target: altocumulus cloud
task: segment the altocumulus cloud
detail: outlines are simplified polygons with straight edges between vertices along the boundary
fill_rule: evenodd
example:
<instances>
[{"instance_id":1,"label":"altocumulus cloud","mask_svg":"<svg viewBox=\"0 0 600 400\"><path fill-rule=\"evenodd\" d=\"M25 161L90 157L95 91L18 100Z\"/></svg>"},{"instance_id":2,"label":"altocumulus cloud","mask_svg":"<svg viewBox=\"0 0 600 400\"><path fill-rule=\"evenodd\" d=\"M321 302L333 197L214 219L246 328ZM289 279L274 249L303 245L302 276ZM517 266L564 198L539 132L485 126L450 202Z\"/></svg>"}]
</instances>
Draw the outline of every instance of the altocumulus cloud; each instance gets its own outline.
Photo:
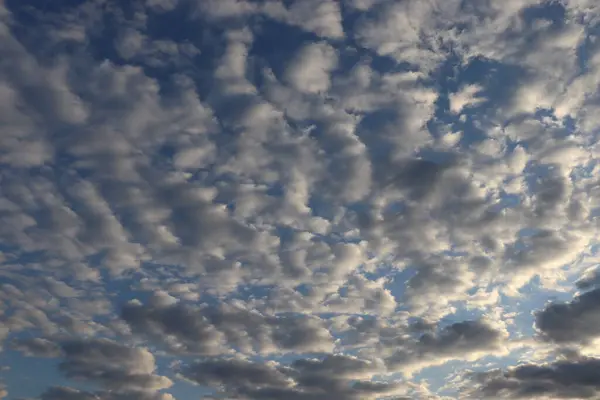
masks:
<instances>
[{"instance_id":1,"label":"altocumulus cloud","mask_svg":"<svg viewBox=\"0 0 600 400\"><path fill-rule=\"evenodd\" d=\"M559 398L584 399L597 398L600 383L598 371L600 360L593 358L582 358L574 360L558 360L551 363L541 364L523 364L504 372L497 370L476 374L471 377L473 386L468 390L473 398L486 398L497 399L501 398L520 399L542 399Z\"/></svg>"},{"instance_id":2,"label":"altocumulus cloud","mask_svg":"<svg viewBox=\"0 0 600 400\"><path fill-rule=\"evenodd\" d=\"M194 398L259 400L525 398L600 398L598 341L600 314L598 249L600 97L600 4L591 0L194 0L68 1L0 0L0 398L55 400L167 400Z\"/></svg>"}]
</instances>

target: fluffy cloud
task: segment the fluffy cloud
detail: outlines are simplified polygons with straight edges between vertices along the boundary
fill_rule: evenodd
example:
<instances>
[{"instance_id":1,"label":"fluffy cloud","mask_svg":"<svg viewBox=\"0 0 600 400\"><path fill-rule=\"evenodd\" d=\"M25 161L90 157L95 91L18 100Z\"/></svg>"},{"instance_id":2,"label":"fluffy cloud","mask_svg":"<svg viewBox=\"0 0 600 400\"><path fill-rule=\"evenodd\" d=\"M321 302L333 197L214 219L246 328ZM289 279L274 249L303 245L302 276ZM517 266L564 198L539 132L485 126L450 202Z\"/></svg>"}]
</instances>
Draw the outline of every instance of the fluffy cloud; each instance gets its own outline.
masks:
<instances>
[{"instance_id":1,"label":"fluffy cloud","mask_svg":"<svg viewBox=\"0 0 600 400\"><path fill-rule=\"evenodd\" d=\"M597 322L600 315L600 290L596 289L578 296L573 301L565 303L552 303L548 305L536 315L536 326L544 338L562 344L582 343L586 344L594 341L600 334Z\"/></svg>"},{"instance_id":2,"label":"fluffy cloud","mask_svg":"<svg viewBox=\"0 0 600 400\"><path fill-rule=\"evenodd\" d=\"M476 389L470 389L471 398L502 399L547 399L551 398L570 399L589 399L596 398L600 392L600 384L598 370L600 360L593 358L582 358L573 360L560 360L546 364L524 364L505 371L494 371L474 374L470 383Z\"/></svg>"},{"instance_id":3,"label":"fluffy cloud","mask_svg":"<svg viewBox=\"0 0 600 400\"><path fill-rule=\"evenodd\" d=\"M360 379L369 378L382 369L375 363L348 356L332 355L320 360L316 359L300 359L286 367L275 364L257 364L242 360L218 360L201 362L184 367L181 373L185 378L201 384L221 388L225 396L242 396L249 399L281 399L285 398L312 399L322 399L334 397L338 399L375 399L382 396L399 395L407 392L407 387L396 382L378 382Z\"/></svg>"},{"instance_id":4,"label":"fluffy cloud","mask_svg":"<svg viewBox=\"0 0 600 400\"><path fill-rule=\"evenodd\" d=\"M97 339L93 340L79 340L62 343L61 347L65 357L58 368L68 377L100 384L108 389L117 392L147 392L151 393L172 386L172 381L166 377L155 374L155 357L146 349L128 347L106 339Z\"/></svg>"},{"instance_id":5,"label":"fluffy cloud","mask_svg":"<svg viewBox=\"0 0 600 400\"><path fill-rule=\"evenodd\" d=\"M303 93L315 93L327 91L330 87L330 73L336 67L338 58L335 49L326 43L313 43L302 47L290 62L286 70L286 77L292 87Z\"/></svg>"},{"instance_id":6,"label":"fluffy cloud","mask_svg":"<svg viewBox=\"0 0 600 400\"><path fill-rule=\"evenodd\" d=\"M478 94L481 88L476 85L469 85L462 88L459 92L451 94L449 97L450 105L450 110L455 113L459 113L466 107L471 107L476 105L486 100L479 97Z\"/></svg>"},{"instance_id":7,"label":"fluffy cloud","mask_svg":"<svg viewBox=\"0 0 600 400\"><path fill-rule=\"evenodd\" d=\"M67 387L50 387L40 396L40 400L59 399L85 400L90 399L106 399L173 400L170 394L159 391L171 387L173 382L169 378L156 374L155 358L151 352L144 348L135 348L106 339L80 339L68 340L57 343L37 338L29 340L21 340L15 343L14 348L24 352L27 356L48 357L55 357L60 356L62 360L59 365L59 370L67 377L74 380L102 386L103 390L93 393Z\"/></svg>"},{"instance_id":8,"label":"fluffy cloud","mask_svg":"<svg viewBox=\"0 0 600 400\"><path fill-rule=\"evenodd\" d=\"M389 370L402 370L409 373L429 366L443 364L450 360L476 360L487 355L501 354L509 350L508 334L505 330L485 321L475 320L455 323L444 327L436 331L427 329L415 340L408 339L394 338L384 345L389 347L392 352L385 360Z\"/></svg>"},{"instance_id":9,"label":"fluffy cloud","mask_svg":"<svg viewBox=\"0 0 600 400\"><path fill-rule=\"evenodd\" d=\"M213 355L224 353L231 346L243 351L264 353L293 351L298 352L327 352L333 350L333 339L320 318L303 315L291 316L272 316L264 315L257 311L224 304L217 308L192 308L180 303L163 305L159 304L144 305L137 302L131 302L124 307L122 316L134 332L164 343L172 351L186 354Z\"/></svg>"},{"instance_id":10,"label":"fluffy cloud","mask_svg":"<svg viewBox=\"0 0 600 400\"><path fill-rule=\"evenodd\" d=\"M273 18L298 27L306 31L314 33L319 36L334 39L341 39L344 35L341 10L339 2L331 0L295 0L287 7L283 4L275 2L267 2L264 8L264 13Z\"/></svg>"}]
</instances>

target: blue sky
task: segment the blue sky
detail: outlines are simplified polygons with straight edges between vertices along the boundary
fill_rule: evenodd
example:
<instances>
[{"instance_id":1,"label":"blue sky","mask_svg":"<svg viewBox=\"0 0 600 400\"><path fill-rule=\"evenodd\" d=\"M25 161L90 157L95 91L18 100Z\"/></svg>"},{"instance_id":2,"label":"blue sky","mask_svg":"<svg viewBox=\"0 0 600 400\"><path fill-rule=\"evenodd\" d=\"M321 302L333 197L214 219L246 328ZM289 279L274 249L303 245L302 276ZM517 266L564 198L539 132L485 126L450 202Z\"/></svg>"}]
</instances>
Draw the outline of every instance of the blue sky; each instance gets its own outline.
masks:
<instances>
[{"instance_id":1,"label":"blue sky","mask_svg":"<svg viewBox=\"0 0 600 400\"><path fill-rule=\"evenodd\" d=\"M591 0L79 0L0 0L0 399L61 400L172 400L176 399L305 400L600 399L598 228L600 101L600 5Z\"/></svg>"}]
</instances>

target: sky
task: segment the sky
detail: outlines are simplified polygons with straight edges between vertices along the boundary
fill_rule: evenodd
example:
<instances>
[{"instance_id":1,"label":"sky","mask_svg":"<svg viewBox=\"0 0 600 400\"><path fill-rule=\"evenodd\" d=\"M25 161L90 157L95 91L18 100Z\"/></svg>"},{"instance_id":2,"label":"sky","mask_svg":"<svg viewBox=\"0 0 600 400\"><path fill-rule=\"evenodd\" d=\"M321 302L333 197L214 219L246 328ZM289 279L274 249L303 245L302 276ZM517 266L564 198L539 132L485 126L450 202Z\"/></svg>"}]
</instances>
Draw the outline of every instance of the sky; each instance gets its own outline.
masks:
<instances>
[{"instance_id":1,"label":"sky","mask_svg":"<svg viewBox=\"0 0 600 400\"><path fill-rule=\"evenodd\" d=\"M596 0L0 0L0 400L401 400L600 399L600 265L600 3Z\"/></svg>"}]
</instances>

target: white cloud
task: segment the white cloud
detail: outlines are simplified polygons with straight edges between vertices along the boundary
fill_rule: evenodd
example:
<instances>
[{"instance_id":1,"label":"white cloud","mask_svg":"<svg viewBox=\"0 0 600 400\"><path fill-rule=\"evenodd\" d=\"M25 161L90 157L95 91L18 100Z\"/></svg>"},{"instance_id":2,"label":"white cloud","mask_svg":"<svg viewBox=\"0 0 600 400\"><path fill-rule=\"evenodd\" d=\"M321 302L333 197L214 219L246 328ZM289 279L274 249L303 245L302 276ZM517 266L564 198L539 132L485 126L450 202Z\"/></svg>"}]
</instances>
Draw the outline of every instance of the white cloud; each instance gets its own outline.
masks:
<instances>
[{"instance_id":1,"label":"white cloud","mask_svg":"<svg viewBox=\"0 0 600 400\"><path fill-rule=\"evenodd\" d=\"M486 101L477 95L482 88L477 85L468 85L460 89L457 93L451 94L449 98L450 104L450 110L455 113L460 113L466 107L470 107L475 106L480 103Z\"/></svg>"},{"instance_id":2,"label":"white cloud","mask_svg":"<svg viewBox=\"0 0 600 400\"><path fill-rule=\"evenodd\" d=\"M264 10L265 14L273 18L280 20L309 32L312 32L321 37L336 39L344 38L344 33L342 25L342 16L339 2L332 0L295 0L287 7L277 2L267 2Z\"/></svg>"},{"instance_id":3,"label":"white cloud","mask_svg":"<svg viewBox=\"0 0 600 400\"><path fill-rule=\"evenodd\" d=\"M309 44L301 48L289 63L286 70L286 80L297 90L304 93L317 93L327 91L330 86L330 73L337 65L338 58L335 49L326 43Z\"/></svg>"},{"instance_id":4,"label":"white cloud","mask_svg":"<svg viewBox=\"0 0 600 400\"><path fill-rule=\"evenodd\" d=\"M179 1L180 0L146 0L146 2L147 6L151 8L152 10L161 12L170 11L174 9L177 5Z\"/></svg>"},{"instance_id":5,"label":"white cloud","mask_svg":"<svg viewBox=\"0 0 600 400\"><path fill-rule=\"evenodd\" d=\"M257 11L257 7L255 3L245 0L209 0L205 1L195 1L196 7L196 16L203 18L213 18L219 20L228 18L243 17L249 15Z\"/></svg>"}]
</instances>

